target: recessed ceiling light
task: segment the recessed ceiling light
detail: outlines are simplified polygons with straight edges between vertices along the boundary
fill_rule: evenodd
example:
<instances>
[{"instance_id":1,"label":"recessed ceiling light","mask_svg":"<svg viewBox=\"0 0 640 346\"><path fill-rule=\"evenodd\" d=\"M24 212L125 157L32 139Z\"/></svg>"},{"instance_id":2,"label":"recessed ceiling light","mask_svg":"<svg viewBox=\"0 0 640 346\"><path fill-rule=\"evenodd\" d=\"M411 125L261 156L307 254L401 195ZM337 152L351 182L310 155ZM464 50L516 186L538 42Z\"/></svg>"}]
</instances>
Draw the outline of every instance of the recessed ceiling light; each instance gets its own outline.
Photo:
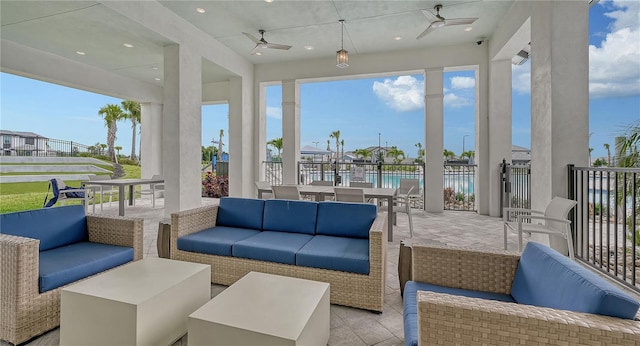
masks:
<instances>
[{"instance_id":1,"label":"recessed ceiling light","mask_svg":"<svg viewBox=\"0 0 640 346\"><path fill-rule=\"evenodd\" d=\"M133 48L134 46L133 44L127 43L123 43L123 47L124 46L128 48Z\"/></svg>"},{"instance_id":2,"label":"recessed ceiling light","mask_svg":"<svg viewBox=\"0 0 640 346\"><path fill-rule=\"evenodd\" d=\"M307 50L313 50L314 48L315 47L310 45L306 45L303 47Z\"/></svg>"},{"instance_id":3,"label":"recessed ceiling light","mask_svg":"<svg viewBox=\"0 0 640 346\"><path fill-rule=\"evenodd\" d=\"M157 70L160 69L156 66L153 66L152 69L153 70Z\"/></svg>"},{"instance_id":4,"label":"recessed ceiling light","mask_svg":"<svg viewBox=\"0 0 640 346\"><path fill-rule=\"evenodd\" d=\"M76 54L81 55L85 55L86 53L82 51L76 51Z\"/></svg>"},{"instance_id":5,"label":"recessed ceiling light","mask_svg":"<svg viewBox=\"0 0 640 346\"><path fill-rule=\"evenodd\" d=\"M161 79L157 77L155 79L156 81L160 81Z\"/></svg>"},{"instance_id":6,"label":"recessed ceiling light","mask_svg":"<svg viewBox=\"0 0 640 346\"><path fill-rule=\"evenodd\" d=\"M268 3L271 3L275 0L263 0Z\"/></svg>"},{"instance_id":7,"label":"recessed ceiling light","mask_svg":"<svg viewBox=\"0 0 640 346\"><path fill-rule=\"evenodd\" d=\"M394 40L398 41L402 39L402 37L401 36L397 36L393 38L395 39Z\"/></svg>"},{"instance_id":8,"label":"recessed ceiling light","mask_svg":"<svg viewBox=\"0 0 640 346\"><path fill-rule=\"evenodd\" d=\"M472 31L473 28L471 27L467 27L463 30L467 32Z\"/></svg>"},{"instance_id":9,"label":"recessed ceiling light","mask_svg":"<svg viewBox=\"0 0 640 346\"><path fill-rule=\"evenodd\" d=\"M196 11L199 13L204 13L207 11L203 8L199 8L201 7L197 8L196 7Z\"/></svg>"},{"instance_id":10,"label":"recessed ceiling light","mask_svg":"<svg viewBox=\"0 0 640 346\"><path fill-rule=\"evenodd\" d=\"M260 52L256 52L255 55L260 56L263 54Z\"/></svg>"}]
</instances>

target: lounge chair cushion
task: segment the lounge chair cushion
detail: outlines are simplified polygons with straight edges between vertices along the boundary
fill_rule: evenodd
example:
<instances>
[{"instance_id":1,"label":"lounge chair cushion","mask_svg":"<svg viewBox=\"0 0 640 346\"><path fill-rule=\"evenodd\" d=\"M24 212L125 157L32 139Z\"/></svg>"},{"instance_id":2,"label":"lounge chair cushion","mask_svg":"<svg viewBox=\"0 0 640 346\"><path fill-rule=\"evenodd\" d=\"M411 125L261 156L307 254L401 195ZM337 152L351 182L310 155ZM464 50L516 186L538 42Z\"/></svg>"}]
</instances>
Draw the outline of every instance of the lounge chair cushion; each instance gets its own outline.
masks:
<instances>
[{"instance_id":1,"label":"lounge chair cushion","mask_svg":"<svg viewBox=\"0 0 640 346\"><path fill-rule=\"evenodd\" d=\"M220 199L220 203L216 221L216 226L222 226L260 230L262 229L264 206L264 200L239 198L225 197Z\"/></svg>"},{"instance_id":2,"label":"lounge chair cushion","mask_svg":"<svg viewBox=\"0 0 640 346\"><path fill-rule=\"evenodd\" d=\"M317 210L318 203L310 201L300 201L288 200L273 199L265 201L263 227L263 231L272 231L301 233L314 235L316 226Z\"/></svg>"},{"instance_id":3,"label":"lounge chair cushion","mask_svg":"<svg viewBox=\"0 0 640 346\"><path fill-rule=\"evenodd\" d=\"M88 240L87 226L85 212L83 205L75 205L71 206L66 206L9 213L0 215L0 233L36 239L40 239L39 250L44 251L79 242Z\"/></svg>"},{"instance_id":4,"label":"lounge chair cushion","mask_svg":"<svg viewBox=\"0 0 640 346\"><path fill-rule=\"evenodd\" d=\"M54 289L104 271L126 263L132 261L134 257L134 248L97 243L85 242L79 242L77 243L41 252L39 253L39 289L41 293Z\"/></svg>"},{"instance_id":5,"label":"lounge chair cushion","mask_svg":"<svg viewBox=\"0 0 640 346\"><path fill-rule=\"evenodd\" d=\"M468 297L486 299L507 302L515 302L513 298L507 294L503 294L462 289L440 286L422 282L408 281L405 285L404 289L403 304L404 329L405 345L410 346L418 346L418 321L417 314L418 310L417 295L417 291L426 291L449 294Z\"/></svg>"},{"instance_id":6,"label":"lounge chair cushion","mask_svg":"<svg viewBox=\"0 0 640 346\"><path fill-rule=\"evenodd\" d=\"M529 242L522 254L513 282L511 294L518 303L581 312L604 315L629 319L634 319L639 306L637 301L617 287L551 248L535 242Z\"/></svg>"},{"instance_id":7,"label":"lounge chair cushion","mask_svg":"<svg viewBox=\"0 0 640 346\"><path fill-rule=\"evenodd\" d=\"M258 260L288 264L295 264L296 252L312 239L312 235L298 233L278 232L264 231L251 237L235 243L232 249L233 256Z\"/></svg>"},{"instance_id":8,"label":"lounge chair cushion","mask_svg":"<svg viewBox=\"0 0 640 346\"><path fill-rule=\"evenodd\" d=\"M179 250L225 256L232 256L232 245L237 242L258 234L260 230L220 226L207 229L181 237L177 239L177 247Z\"/></svg>"},{"instance_id":9,"label":"lounge chair cushion","mask_svg":"<svg viewBox=\"0 0 640 346\"><path fill-rule=\"evenodd\" d=\"M369 274L369 239L364 239L316 235L296 254L296 265L363 274Z\"/></svg>"},{"instance_id":10,"label":"lounge chair cushion","mask_svg":"<svg viewBox=\"0 0 640 346\"><path fill-rule=\"evenodd\" d=\"M377 209L375 205L371 204L336 202L320 202L318 206L318 216L316 230L316 234L332 236L368 239L370 228L377 215Z\"/></svg>"}]
</instances>

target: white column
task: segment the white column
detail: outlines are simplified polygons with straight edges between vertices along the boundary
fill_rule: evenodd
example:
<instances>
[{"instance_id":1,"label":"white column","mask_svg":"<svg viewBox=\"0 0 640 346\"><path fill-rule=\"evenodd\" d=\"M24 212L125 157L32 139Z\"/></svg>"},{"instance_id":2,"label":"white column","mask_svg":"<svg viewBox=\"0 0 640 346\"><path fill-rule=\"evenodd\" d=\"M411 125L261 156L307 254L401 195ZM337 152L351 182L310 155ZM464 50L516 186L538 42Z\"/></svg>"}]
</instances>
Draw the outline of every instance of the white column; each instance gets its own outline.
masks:
<instances>
[{"instance_id":1,"label":"white column","mask_svg":"<svg viewBox=\"0 0 640 346\"><path fill-rule=\"evenodd\" d=\"M162 134L163 128L162 109L162 105L157 103L141 103L140 141L140 148L141 178L150 178L154 175L158 174L163 175L162 156Z\"/></svg>"},{"instance_id":2,"label":"white column","mask_svg":"<svg viewBox=\"0 0 640 346\"><path fill-rule=\"evenodd\" d=\"M532 39L531 44L532 49L531 64L532 83L531 90L532 122L531 126L532 138L532 208L542 210L554 196L567 196L567 164L573 163L578 166L588 165L589 129L588 116L588 86L589 64L588 48L589 40L589 4L585 1L551 1L538 3L532 16L531 35ZM550 241L550 245L560 251L566 248L566 244L554 236Z\"/></svg>"},{"instance_id":3,"label":"white column","mask_svg":"<svg viewBox=\"0 0 640 346\"><path fill-rule=\"evenodd\" d=\"M426 176L425 187L425 210L431 212L443 212L444 208L443 193L443 149L444 151L443 138L444 127L443 120L443 68L425 69L425 145L426 167L425 172Z\"/></svg>"},{"instance_id":4,"label":"white column","mask_svg":"<svg viewBox=\"0 0 640 346\"><path fill-rule=\"evenodd\" d=\"M265 180L265 168L262 163L266 161L266 145L267 141L266 134L266 85L262 83L257 87L258 101L258 108L256 111L257 116L256 119L256 135L255 151L256 151L258 160L256 166L257 170L256 174L257 180L261 181Z\"/></svg>"},{"instance_id":5,"label":"white column","mask_svg":"<svg viewBox=\"0 0 640 346\"><path fill-rule=\"evenodd\" d=\"M297 162L300 156L300 108L299 110L300 87L298 82L294 80L287 80L282 82L282 105L283 119L282 123L283 143L283 184L295 184L299 183L299 178L297 172Z\"/></svg>"},{"instance_id":6,"label":"white column","mask_svg":"<svg viewBox=\"0 0 640 346\"><path fill-rule=\"evenodd\" d=\"M182 45L172 45L164 47L164 86L162 162L165 181L165 217L169 217L171 213L201 206L201 102L202 95L201 74L201 57Z\"/></svg>"},{"instance_id":7,"label":"white column","mask_svg":"<svg viewBox=\"0 0 640 346\"><path fill-rule=\"evenodd\" d=\"M252 87L251 82L239 77L231 77L229 85L230 90L229 109L229 172L230 196L245 197L250 197L254 196L254 191L255 171L257 156L254 149L254 120L253 116Z\"/></svg>"},{"instance_id":8,"label":"white column","mask_svg":"<svg viewBox=\"0 0 640 346\"><path fill-rule=\"evenodd\" d=\"M493 125L489 127L488 146L488 169L490 173L488 183L489 188L488 209L489 216L500 216L500 197L501 199L500 164L504 158L507 163L511 163L512 131L512 65L511 60L498 60L490 62L489 79L489 102L488 123Z\"/></svg>"}]
</instances>

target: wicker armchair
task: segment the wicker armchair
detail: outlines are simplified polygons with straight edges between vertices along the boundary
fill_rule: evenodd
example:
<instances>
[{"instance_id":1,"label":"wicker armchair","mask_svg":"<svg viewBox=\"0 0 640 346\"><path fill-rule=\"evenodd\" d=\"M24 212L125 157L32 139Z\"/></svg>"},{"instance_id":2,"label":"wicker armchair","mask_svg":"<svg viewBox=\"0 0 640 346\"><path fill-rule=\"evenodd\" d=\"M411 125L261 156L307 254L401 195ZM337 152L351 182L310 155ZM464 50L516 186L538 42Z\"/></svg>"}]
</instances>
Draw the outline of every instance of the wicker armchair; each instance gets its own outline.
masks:
<instances>
[{"instance_id":1,"label":"wicker armchair","mask_svg":"<svg viewBox=\"0 0 640 346\"><path fill-rule=\"evenodd\" d=\"M420 345L512 345L516 344L539 345L640 345L640 321L564 310L438 293L418 291L418 324ZM520 256L516 253L505 251L485 251L457 248L431 247L414 245L412 252L413 280L444 286L499 293L509 293Z\"/></svg>"},{"instance_id":2,"label":"wicker armchair","mask_svg":"<svg viewBox=\"0 0 640 346\"><path fill-rule=\"evenodd\" d=\"M21 343L59 326L60 322L60 292L66 285L40 294L38 286L39 266L39 248L40 240L0 233L0 339L16 344ZM87 215L87 225L90 242L132 247L134 251L134 260L143 259L143 220L139 219L120 217L104 217L93 215Z\"/></svg>"}]
</instances>

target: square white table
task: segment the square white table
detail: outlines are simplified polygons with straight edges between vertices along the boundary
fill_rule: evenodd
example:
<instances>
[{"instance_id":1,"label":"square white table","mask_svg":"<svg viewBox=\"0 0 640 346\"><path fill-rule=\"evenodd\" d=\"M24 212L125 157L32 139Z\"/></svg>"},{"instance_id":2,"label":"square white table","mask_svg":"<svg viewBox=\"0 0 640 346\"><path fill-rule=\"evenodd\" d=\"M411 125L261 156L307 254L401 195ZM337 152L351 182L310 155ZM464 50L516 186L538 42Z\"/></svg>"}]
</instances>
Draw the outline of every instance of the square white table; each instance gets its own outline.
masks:
<instances>
[{"instance_id":1,"label":"square white table","mask_svg":"<svg viewBox=\"0 0 640 346\"><path fill-rule=\"evenodd\" d=\"M255 272L250 272L188 317L188 345L240 345L244 346L257 345L263 346L278 345L326 345L329 339L330 325L330 285L326 283Z\"/></svg>"},{"instance_id":2,"label":"square white table","mask_svg":"<svg viewBox=\"0 0 640 346\"><path fill-rule=\"evenodd\" d=\"M187 330L187 316L211 299L211 273L209 265L191 263L151 257L130 263L68 287L61 290L61 314L60 345L170 345L184 335Z\"/></svg>"}]
</instances>

